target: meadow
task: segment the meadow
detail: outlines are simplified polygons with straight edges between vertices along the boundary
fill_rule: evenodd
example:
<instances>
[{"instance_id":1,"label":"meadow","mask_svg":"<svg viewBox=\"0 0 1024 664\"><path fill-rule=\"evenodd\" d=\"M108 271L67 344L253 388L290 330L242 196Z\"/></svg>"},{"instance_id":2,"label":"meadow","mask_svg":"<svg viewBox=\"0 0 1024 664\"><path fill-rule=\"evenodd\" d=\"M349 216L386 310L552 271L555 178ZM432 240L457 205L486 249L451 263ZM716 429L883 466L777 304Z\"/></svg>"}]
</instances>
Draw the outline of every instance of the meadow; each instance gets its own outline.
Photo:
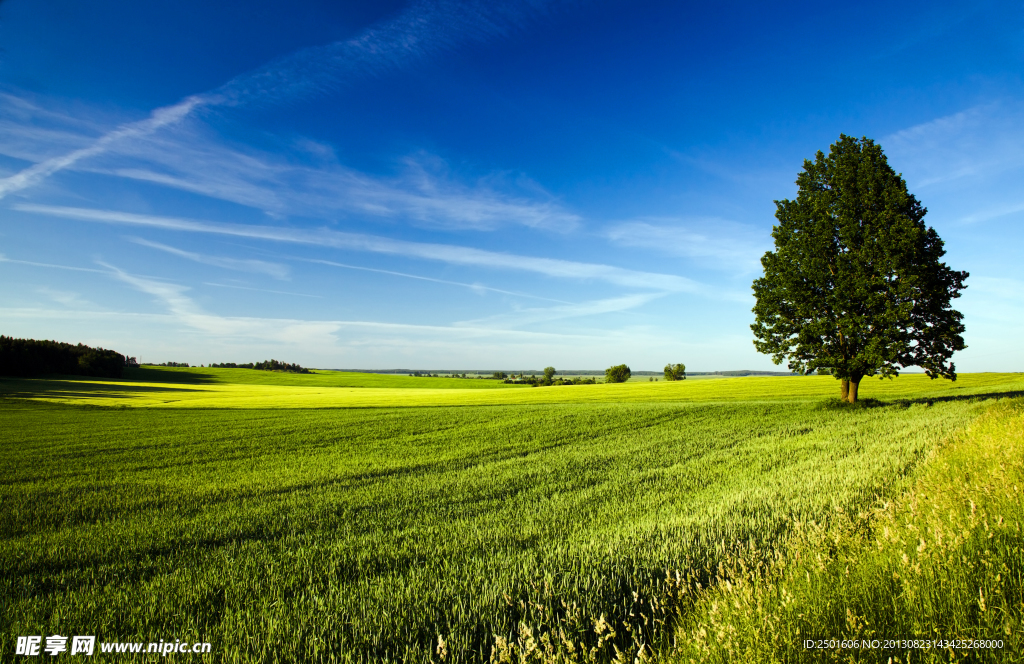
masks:
<instances>
[{"instance_id":1,"label":"meadow","mask_svg":"<svg viewBox=\"0 0 1024 664\"><path fill-rule=\"evenodd\" d=\"M120 380L71 377L44 379L0 379L0 397L79 405L140 407L153 408L367 408L640 403L663 402L681 403L799 401L827 399L838 395L838 382L830 376L785 377L751 377L665 382L632 381L619 384L573 385L543 388L506 384L496 380L412 377L397 375L320 371L311 375L279 373L241 369L146 368ZM1024 374L963 374L958 381L932 380L922 374L904 375L895 380L863 379L860 397L879 400L938 399L1024 393Z\"/></svg>"},{"instance_id":2,"label":"meadow","mask_svg":"<svg viewBox=\"0 0 1024 664\"><path fill-rule=\"evenodd\" d=\"M92 634L111 641L210 641L214 653L190 659L235 662L328 662L631 661L638 657L711 658L709 646L697 639L723 580L744 578L722 571L745 560L780 579L764 586L778 592L788 581L771 565L808 523L816 534L848 529L851 515L871 514L914 490L931 464L989 410L1024 390L1020 374L967 374L953 384L911 375L862 386L870 407L841 409L828 400L838 390L832 377L764 378L527 388L486 381L355 374L302 376L239 370L151 369L131 380L0 380L0 637L6 650L24 634ZM445 381L487 384L490 389L440 386ZM757 620L756 611L736 618L740 626Z\"/></svg>"}]
</instances>

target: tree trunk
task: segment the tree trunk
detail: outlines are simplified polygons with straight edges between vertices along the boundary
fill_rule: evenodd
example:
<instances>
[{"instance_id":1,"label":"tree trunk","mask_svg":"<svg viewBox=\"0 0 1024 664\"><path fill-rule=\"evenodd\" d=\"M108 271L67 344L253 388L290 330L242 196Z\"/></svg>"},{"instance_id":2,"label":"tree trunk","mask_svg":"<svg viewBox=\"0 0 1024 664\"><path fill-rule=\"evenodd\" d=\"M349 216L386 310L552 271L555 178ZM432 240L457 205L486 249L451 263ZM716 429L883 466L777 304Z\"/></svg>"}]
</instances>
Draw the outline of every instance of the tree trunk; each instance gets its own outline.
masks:
<instances>
[{"instance_id":1,"label":"tree trunk","mask_svg":"<svg viewBox=\"0 0 1024 664\"><path fill-rule=\"evenodd\" d=\"M848 401L850 383L848 379L841 379L841 401Z\"/></svg>"},{"instance_id":2,"label":"tree trunk","mask_svg":"<svg viewBox=\"0 0 1024 664\"><path fill-rule=\"evenodd\" d=\"M860 376L855 376L850 378L847 399L850 404L856 403L858 393L859 383L862 377Z\"/></svg>"}]
</instances>

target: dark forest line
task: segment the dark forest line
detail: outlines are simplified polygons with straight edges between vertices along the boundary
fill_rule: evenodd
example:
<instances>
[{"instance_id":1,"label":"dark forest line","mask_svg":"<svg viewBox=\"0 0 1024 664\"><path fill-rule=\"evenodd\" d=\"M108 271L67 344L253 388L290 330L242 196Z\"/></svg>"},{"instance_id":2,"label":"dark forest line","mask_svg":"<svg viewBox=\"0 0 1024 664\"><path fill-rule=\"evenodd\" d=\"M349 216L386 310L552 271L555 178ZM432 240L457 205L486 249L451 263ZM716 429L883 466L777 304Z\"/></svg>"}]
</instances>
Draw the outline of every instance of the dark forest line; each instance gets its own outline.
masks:
<instances>
[{"instance_id":1,"label":"dark forest line","mask_svg":"<svg viewBox=\"0 0 1024 664\"><path fill-rule=\"evenodd\" d=\"M112 350L91 347L80 343L76 345L49 340L18 339L0 335L0 375L22 377L27 377L50 374L78 375L97 377L122 378L125 366L137 366L135 358L129 358Z\"/></svg>"}]
</instances>

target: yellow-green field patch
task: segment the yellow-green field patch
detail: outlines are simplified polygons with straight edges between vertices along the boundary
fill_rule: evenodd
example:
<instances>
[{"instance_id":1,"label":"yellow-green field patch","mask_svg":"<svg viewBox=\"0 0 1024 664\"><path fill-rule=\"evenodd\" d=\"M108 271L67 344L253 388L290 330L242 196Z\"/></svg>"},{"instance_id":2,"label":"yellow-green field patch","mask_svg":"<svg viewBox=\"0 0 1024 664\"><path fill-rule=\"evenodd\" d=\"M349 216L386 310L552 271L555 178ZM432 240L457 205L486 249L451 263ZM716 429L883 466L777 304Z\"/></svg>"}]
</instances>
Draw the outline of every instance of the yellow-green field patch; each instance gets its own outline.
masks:
<instances>
[{"instance_id":1,"label":"yellow-green field patch","mask_svg":"<svg viewBox=\"0 0 1024 664\"><path fill-rule=\"evenodd\" d=\"M384 376L374 374L336 375L326 374L273 376L274 380L288 380L289 384L232 383L201 379L182 381L182 376L203 376L203 374L163 371L154 371L146 377L162 378L164 373L174 382L84 379L0 379L0 396L68 404L170 408L366 408L393 407L515 405L594 403L788 401L816 400L838 396L838 382L830 376L744 377L702 381L654 382L538 387L506 386L498 381ZM957 381L931 380L920 374L907 374L891 380L864 379L859 396L887 401L906 399L939 399L970 395L1007 395L1024 391L1024 374L979 373L961 375ZM443 383L486 383L513 389L486 389L439 386ZM402 379L425 387L371 387L378 378L383 382ZM345 386L343 382L358 383L358 376L369 376L365 386ZM219 370L241 372L243 379L262 372L240 370Z\"/></svg>"},{"instance_id":2,"label":"yellow-green field patch","mask_svg":"<svg viewBox=\"0 0 1024 664\"><path fill-rule=\"evenodd\" d=\"M525 387L487 378L458 378L418 376L323 370L313 370L308 374L248 369L197 367L166 367L145 366L126 369L125 379L134 382L148 383L221 384L302 386L313 387L369 387L403 389L502 389Z\"/></svg>"}]
</instances>

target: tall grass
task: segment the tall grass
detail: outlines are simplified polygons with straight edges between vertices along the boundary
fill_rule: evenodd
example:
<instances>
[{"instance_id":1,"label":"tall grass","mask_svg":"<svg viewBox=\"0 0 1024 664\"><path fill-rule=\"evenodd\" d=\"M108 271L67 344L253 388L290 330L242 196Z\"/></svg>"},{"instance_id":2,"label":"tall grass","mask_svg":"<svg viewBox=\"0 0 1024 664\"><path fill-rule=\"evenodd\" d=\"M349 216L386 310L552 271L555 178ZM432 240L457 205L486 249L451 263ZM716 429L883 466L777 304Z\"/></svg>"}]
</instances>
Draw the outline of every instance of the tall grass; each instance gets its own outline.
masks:
<instances>
[{"instance_id":1,"label":"tall grass","mask_svg":"<svg viewBox=\"0 0 1024 664\"><path fill-rule=\"evenodd\" d=\"M787 544L770 555L748 551L733 556L717 571L715 588L699 594L677 631L671 662L739 662L863 661L868 662L1024 662L1024 534L1024 402L1003 400L931 458L906 494L872 509L845 510L827 527L814 523L800 523ZM916 647L887 641L918 640Z\"/></svg>"},{"instance_id":2,"label":"tall grass","mask_svg":"<svg viewBox=\"0 0 1024 664\"><path fill-rule=\"evenodd\" d=\"M0 409L0 643L24 634L94 634L109 640L210 640L217 661L468 662L499 660L633 661L671 645L671 621L697 582L707 585L716 566L739 548L769 550L789 534L792 523L827 523L899 493L918 462L942 440L970 423L983 406L964 401L831 411L811 403L713 404L560 404L491 407L303 410L187 410L81 408L11 400Z\"/></svg>"}]
</instances>

